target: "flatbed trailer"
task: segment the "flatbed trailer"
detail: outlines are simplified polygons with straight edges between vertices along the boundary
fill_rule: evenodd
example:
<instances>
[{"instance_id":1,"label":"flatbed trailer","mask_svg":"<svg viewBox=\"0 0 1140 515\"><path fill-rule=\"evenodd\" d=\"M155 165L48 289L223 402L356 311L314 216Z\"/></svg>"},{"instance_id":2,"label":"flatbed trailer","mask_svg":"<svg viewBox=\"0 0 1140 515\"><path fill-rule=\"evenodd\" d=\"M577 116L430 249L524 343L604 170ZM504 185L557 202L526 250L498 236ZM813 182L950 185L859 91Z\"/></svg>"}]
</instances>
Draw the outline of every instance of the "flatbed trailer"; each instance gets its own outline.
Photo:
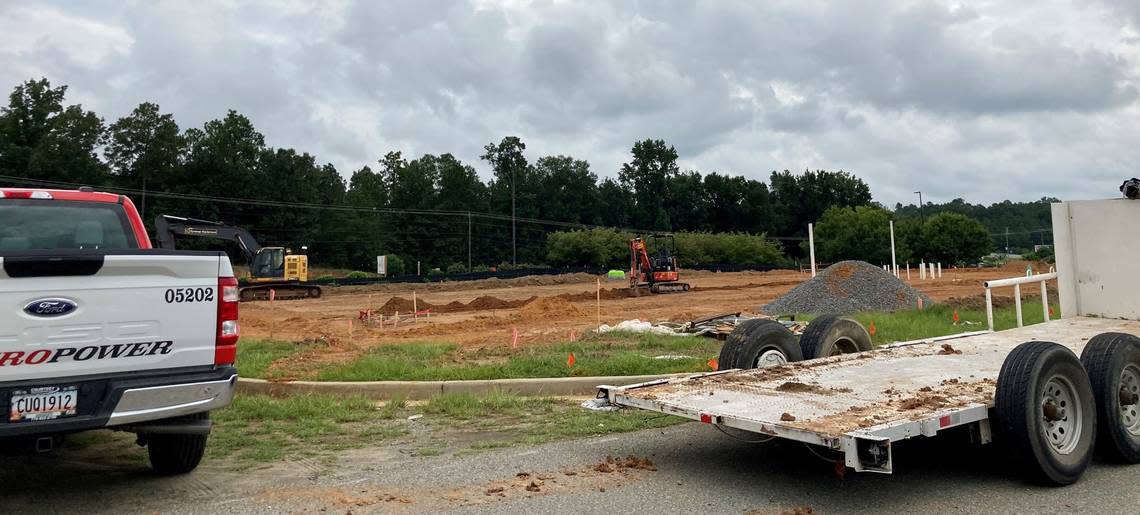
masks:
<instances>
[{"instance_id":1,"label":"flatbed trailer","mask_svg":"<svg viewBox=\"0 0 1140 515\"><path fill-rule=\"evenodd\" d=\"M1019 326L1021 318L1020 285L1040 282L1044 294L1046 280L1057 278L1063 319L997 332L991 330L894 344L872 350L761 368L728 370L618 387L601 385L598 397L613 405L654 411L748 432L757 440L786 439L833 450L846 466L860 472L893 472L892 442L920 436L933 437L948 429L966 426L975 442L985 444L1004 434L1003 446L1015 447L1026 460L1049 460L1035 476L1055 485L1075 482L1091 457L1094 436L1100 431L1098 447L1117 445L1116 455L1131 463L1140 460L1140 421L1136 394L1140 385L1140 340L1131 335L1140 335L1140 281L1133 256L1140 256L1140 238L1128 237L1133 223L1140 220L1140 201L1091 201L1054 204L1053 211L1058 272L983 284L988 301L991 286L1015 286ZM1076 361L1076 375L1070 362L1089 355L1083 367ZM1044 370L1044 376L1029 374L1030 370ZM1041 369L1034 360L1047 361Z\"/></svg>"}]
</instances>

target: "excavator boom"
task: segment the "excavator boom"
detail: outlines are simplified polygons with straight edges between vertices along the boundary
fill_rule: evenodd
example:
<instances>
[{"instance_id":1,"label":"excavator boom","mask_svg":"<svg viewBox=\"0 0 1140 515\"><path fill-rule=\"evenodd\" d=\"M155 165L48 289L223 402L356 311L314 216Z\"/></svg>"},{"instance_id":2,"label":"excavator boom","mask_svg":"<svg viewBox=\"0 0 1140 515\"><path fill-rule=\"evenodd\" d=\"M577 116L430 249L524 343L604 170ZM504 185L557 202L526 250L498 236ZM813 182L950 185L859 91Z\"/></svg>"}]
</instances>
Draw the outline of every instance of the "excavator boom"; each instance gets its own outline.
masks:
<instances>
[{"instance_id":1,"label":"excavator boom","mask_svg":"<svg viewBox=\"0 0 1140 515\"><path fill-rule=\"evenodd\" d=\"M262 247L247 229L228 225L220 222L164 215L155 217L155 237L158 248L175 249L175 235L205 237L233 241L241 248L250 267L251 280L257 284L242 287L240 296L242 301L320 297L322 290L320 286L301 284L308 281L308 260L306 255L288 255L283 247Z\"/></svg>"}]
</instances>

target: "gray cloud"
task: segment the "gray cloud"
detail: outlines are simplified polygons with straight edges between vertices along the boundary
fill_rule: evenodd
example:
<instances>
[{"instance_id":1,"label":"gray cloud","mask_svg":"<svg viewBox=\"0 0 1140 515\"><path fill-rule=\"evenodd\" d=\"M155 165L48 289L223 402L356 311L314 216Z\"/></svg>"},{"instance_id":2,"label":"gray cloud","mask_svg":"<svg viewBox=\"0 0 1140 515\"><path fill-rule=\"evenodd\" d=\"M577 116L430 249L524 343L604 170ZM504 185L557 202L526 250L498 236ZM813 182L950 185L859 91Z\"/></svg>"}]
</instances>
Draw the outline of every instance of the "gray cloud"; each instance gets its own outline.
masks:
<instances>
[{"instance_id":1,"label":"gray cloud","mask_svg":"<svg viewBox=\"0 0 1140 515\"><path fill-rule=\"evenodd\" d=\"M766 2L736 1L694 2L410 1L313 3L298 1L253 3L21 4L0 5L0 86L40 75L71 86L70 97L114 120L142 101L157 101L185 127L197 126L233 108L251 117L270 144L308 151L347 174L396 148L408 155L451 152L490 175L478 158L483 145L509 134L522 135L532 157L562 153L588 159L599 175L614 175L634 141L654 136L676 145L686 167L765 178L771 169L842 168L865 178L883 203L910 202L915 189L934 201L962 197L972 201L1112 195L1121 177L1136 175L1140 152L1133 136L1139 112L1140 14L1134 1L1115 0L1079 6L1066 0L1043 0L1022 8L980 1L961 5L938 1Z\"/></svg>"}]
</instances>

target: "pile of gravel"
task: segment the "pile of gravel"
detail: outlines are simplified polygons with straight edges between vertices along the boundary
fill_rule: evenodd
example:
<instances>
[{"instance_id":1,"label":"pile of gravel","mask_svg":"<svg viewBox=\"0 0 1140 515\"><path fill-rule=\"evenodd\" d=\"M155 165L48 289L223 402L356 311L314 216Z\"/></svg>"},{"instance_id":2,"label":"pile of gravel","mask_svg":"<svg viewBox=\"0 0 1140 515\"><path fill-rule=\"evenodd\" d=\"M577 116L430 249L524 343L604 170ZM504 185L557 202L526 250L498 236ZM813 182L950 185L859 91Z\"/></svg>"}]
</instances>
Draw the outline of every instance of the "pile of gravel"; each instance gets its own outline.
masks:
<instances>
[{"instance_id":1,"label":"pile of gravel","mask_svg":"<svg viewBox=\"0 0 1140 515\"><path fill-rule=\"evenodd\" d=\"M930 298L911 287L881 268L862 261L843 261L834 264L818 273L816 277L797 286L781 298L762 307L762 311L771 315L816 314L830 313L847 314L865 311L891 311L917 308L919 297L926 306L934 305Z\"/></svg>"}]
</instances>

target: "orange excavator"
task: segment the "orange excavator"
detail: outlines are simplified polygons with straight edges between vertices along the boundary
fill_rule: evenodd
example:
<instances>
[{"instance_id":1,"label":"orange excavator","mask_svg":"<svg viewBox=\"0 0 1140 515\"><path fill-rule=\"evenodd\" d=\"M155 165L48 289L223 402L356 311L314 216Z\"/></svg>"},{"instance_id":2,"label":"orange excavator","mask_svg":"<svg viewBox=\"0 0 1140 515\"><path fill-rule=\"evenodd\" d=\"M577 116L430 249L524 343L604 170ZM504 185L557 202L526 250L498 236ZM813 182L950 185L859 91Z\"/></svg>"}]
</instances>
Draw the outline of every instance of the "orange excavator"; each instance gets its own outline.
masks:
<instances>
[{"instance_id":1,"label":"orange excavator","mask_svg":"<svg viewBox=\"0 0 1140 515\"><path fill-rule=\"evenodd\" d=\"M640 237L630 240L631 269L629 279L631 288L635 294L647 286L650 292L659 294L684 292L690 290L690 284L679 282L680 277L676 254L675 236L667 234L653 234L644 239Z\"/></svg>"}]
</instances>

